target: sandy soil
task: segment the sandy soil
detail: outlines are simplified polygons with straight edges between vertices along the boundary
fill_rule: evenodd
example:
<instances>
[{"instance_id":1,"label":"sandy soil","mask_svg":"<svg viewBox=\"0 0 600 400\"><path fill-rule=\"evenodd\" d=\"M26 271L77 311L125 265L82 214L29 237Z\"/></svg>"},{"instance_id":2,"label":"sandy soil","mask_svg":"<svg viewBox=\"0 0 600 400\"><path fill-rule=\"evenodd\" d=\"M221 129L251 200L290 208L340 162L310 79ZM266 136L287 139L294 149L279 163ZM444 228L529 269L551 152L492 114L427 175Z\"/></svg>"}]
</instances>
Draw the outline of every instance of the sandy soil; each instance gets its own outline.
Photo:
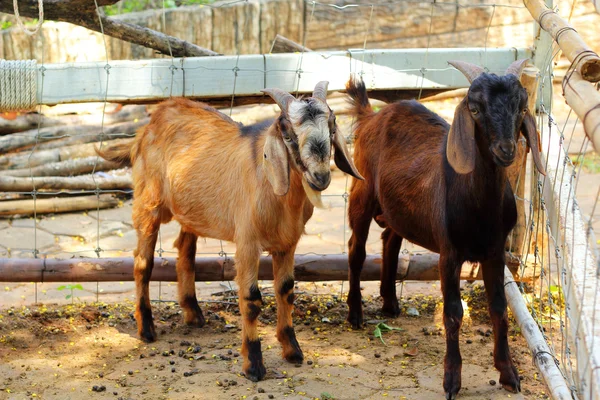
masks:
<instances>
[{"instance_id":1,"label":"sandy soil","mask_svg":"<svg viewBox=\"0 0 600 400\"><path fill-rule=\"evenodd\" d=\"M91 305L36 306L2 310L0 323L0 398L13 399L266 399L375 399L384 398L407 399L428 399L443 398L442 383L443 358L445 343L441 322L439 296L412 295L403 297L401 318L386 321L388 325L402 329L383 334L384 343L373 335L374 328L383 318L378 314L379 302L368 296L365 306L367 329L353 332L344 321L347 308L335 285L321 284L299 284L295 321L298 338L305 355L305 364L294 366L281 359L279 346L275 338L275 315L274 298L268 288L263 289L265 302L259 324L265 361L268 371L266 380L253 384L241 375L239 318L236 305L225 304L236 300L216 297L202 308L209 322L203 329L191 329L181 324L180 308L173 303L154 304L159 341L149 346L137 339L132 303ZM480 287L467 285L463 293L469 310L480 310L466 315L461 337L463 361L463 388L460 394L461 399L523 399L548 398L545 386L539 381L528 350L514 323L511 324L510 335L513 357L522 377L522 394L508 393L496 383L499 376L492 366L493 338L484 303L486 299ZM420 316L408 317L406 311L413 306Z\"/></svg>"}]
</instances>

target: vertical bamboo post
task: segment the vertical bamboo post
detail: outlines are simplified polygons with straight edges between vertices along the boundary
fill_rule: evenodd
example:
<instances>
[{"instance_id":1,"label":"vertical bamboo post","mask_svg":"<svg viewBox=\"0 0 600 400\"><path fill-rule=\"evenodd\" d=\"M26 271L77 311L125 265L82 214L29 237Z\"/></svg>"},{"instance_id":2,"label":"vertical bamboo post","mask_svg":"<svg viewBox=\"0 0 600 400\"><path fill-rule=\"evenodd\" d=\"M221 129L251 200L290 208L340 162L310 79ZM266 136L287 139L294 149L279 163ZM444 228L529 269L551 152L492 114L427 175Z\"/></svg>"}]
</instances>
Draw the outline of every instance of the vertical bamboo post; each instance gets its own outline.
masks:
<instances>
[{"instance_id":1,"label":"vertical bamboo post","mask_svg":"<svg viewBox=\"0 0 600 400\"><path fill-rule=\"evenodd\" d=\"M508 168L508 179L514 194L517 206L517 222L510 236L506 245L507 249L512 256L520 259L523 255L523 247L527 230L526 222L524 198L525 188L527 156L527 147L525 138L521 135L517 143L517 154L515 158L515 162ZM521 77L521 83L526 90L529 97L528 107L534 114L537 98L537 92L539 80L539 70L535 67L526 67Z\"/></svg>"}]
</instances>

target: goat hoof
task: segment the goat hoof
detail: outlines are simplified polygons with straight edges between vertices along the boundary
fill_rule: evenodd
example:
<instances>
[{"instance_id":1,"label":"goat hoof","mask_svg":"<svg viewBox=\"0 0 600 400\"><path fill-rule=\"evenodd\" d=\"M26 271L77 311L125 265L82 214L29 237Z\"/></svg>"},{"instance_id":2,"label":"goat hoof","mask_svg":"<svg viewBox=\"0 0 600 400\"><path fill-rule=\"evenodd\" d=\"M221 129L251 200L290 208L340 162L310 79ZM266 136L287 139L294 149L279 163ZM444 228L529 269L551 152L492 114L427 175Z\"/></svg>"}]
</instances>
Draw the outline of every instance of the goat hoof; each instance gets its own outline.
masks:
<instances>
[{"instance_id":1,"label":"goat hoof","mask_svg":"<svg viewBox=\"0 0 600 400\"><path fill-rule=\"evenodd\" d=\"M520 382L520 378L517 371L515 367L511 365L507 370L506 373L502 372L499 381L503 388L508 391L513 393L517 393L521 391Z\"/></svg>"},{"instance_id":2,"label":"goat hoof","mask_svg":"<svg viewBox=\"0 0 600 400\"><path fill-rule=\"evenodd\" d=\"M454 369L447 370L444 375L443 387L446 395L446 399L456 399L457 395L460 390L461 386L461 377L460 366L458 370Z\"/></svg>"},{"instance_id":3,"label":"goat hoof","mask_svg":"<svg viewBox=\"0 0 600 400\"><path fill-rule=\"evenodd\" d=\"M457 393L446 392L445 396L446 400L455 400L457 397Z\"/></svg>"},{"instance_id":4,"label":"goat hoof","mask_svg":"<svg viewBox=\"0 0 600 400\"><path fill-rule=\"evenodd\" d=\"M382 307L381 311L384 315L392 318L396 318L400 316L401 311L397 300L394 303L388 304L384 303Z\"/></svg>"},{"instance_id":5,"label":"goat hoof","mask_svg":"<svg viewBox=\"0 0 600 400\"><path fill-rule=\"evenodd\" d=\"M244 371L244 374L246 378L253 382L257 382L262 380L265 377L266 373L266 369L262 361L260 363L251 365L248 369Z\"/></svg>"},{"instance_id":6,"label":"goat hoof","mask_svg":"<svg viewBox=\"0 0 600 400\"><path fill-rule=\"evenodd\" d=\"M140 339L147 343L150 343L156 341L157 336L154 327L150 329L139 332Z\"/></svg>"},{"instance_id":7,"label":"goat hoof","mask_svg":"<svg viewBox=\"0 0 600 400\"><path fill-rule=\"evenodd\" d=\"M289 363L296 364L302 364L304 359L304 358L303 354L301 350L299 350L292 353L284 356L284 357Z\"/></svg>"},{"instance_id":8,"label":"goat hoof","mask_svg":"<svg viewBox=\"0 0 600 400\"><path fill-rule=\"evenodd\" d=\"M353 329L362 329L363 325L363 319L362 312L349 312L349 313L347 318L348 324L349 322Z\"/></svg>"},{"instance_id":9,"label":"goat hoof","mask_svg":"<svg viewBox=\"0 0 600 400\"><path fill-rule=\"evenodd\" d=\"M185 318L185 325L201 328L205 325L206 322L204 317L203 317L202 313L193 316L189 318Z\"/></svg>"}]
</instances>

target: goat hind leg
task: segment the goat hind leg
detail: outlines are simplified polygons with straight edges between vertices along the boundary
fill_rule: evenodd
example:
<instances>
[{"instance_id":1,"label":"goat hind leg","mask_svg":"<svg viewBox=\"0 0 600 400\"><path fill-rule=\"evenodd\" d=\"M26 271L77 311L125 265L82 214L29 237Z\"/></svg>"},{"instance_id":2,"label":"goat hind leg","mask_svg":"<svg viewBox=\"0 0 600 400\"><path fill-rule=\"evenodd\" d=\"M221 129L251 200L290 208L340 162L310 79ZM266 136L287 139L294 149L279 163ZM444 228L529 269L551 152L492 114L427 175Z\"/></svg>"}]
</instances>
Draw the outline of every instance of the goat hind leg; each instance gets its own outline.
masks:
<instances>
[{"instance_id":1,"label":"goat hind leg","mask_svg":"<svg viewBox=\"0 0 600 400\"><path fill-rule=\"evenodd\" d=\"M400 315L400 309L396 293L396 279L398 263L398 257L402 241L402 237L398 235L390 228L386 228L382 234L383 248L383 265L381 270L380 287L380 294L383 300L382 312L386 315L395 318Z\"/></svg>"},{"instance_id":2,"label":"goat hind leg","mask_svg":"<svg viewBox=\"0 0 600 400\"><path fill-rule=\"evenodd\" d=\"M460 269L462 265L462 261L453 256L441 253L439 263L441 285L443 296L443 317L446 334L446 353L444 361L444 376L443 385L447 400L456 398L457 394L461 387L461 380L462 360L459 345L459 338L460 328L462 324L463 311L460 294Z\"/></svg>"},{"instance_id":3,"label":"goat hind leg","mask_svg":"<svg viewBox=\"0 0 600 400\"><path fill-rule=\"evenodd\" d=\"M138 329L138 333L141 339L147 342L152 342L156 340L156 333L153 321L149 293L149 283L154 263L154 251L157 239L160 222L157 218L153 218L149 216L145 223L136 224L138 240L138 244L134 254L134 277L136 285L136 290L137 304L135 314Z\"/></svg>"},{"instance_id":4,"label":"goat hind leg","mask_svg":"<svg viewBox=\"0 0 600 400\"><path fill-rule=\"evenodd\" d=\"M242 369L246 377L250 380L256 382L262 380L266 374L257 327L257 319L260 313L262 304L262 298L260 290L258 286L258 273L260 249L257 247L237 242L236 259L236 267L237 273L236 278L239 288L238 294L239 300L240 312L242 316L242 355L244 359Z\"/></svg>"},{"instance_id":5,"label":"goat hind leg","mask_svg":"<svg viewBox=\"0 0 600 400\"><path fill-rule=\"evenodd\" d=\"M277 305L277 337L282 346L282 356L289 362L296 364L301 364L304 358L303 353L296 338L294 329L292 323L292 315L294 304L294 249L286 251L272 252L273 262L274 282Z\"/></svg>"},{"instance_id":6,"label":"goat hind leg","mask_svg":"<svg viewBox=\"0 0 600 400\"><path fill-rule=\"evenodd\" d=\"M362 296L360 286L360 276L366 256L366 242L368 238L370 224L375 208L375 203L370 197L370 193L365 185L361 182L355 182L351 190L348 215L349 219L349 224L352 230L352 234L348 242L349 250L348 256L349 264L349 291L347 301L349 308L347 320L355 330L362 328L363 324Z\"/></svg>"},{"instance_id":7,"label":"goat hind leg","mask_svg":"<svg viewBox=\"0 0 600 400\"><path fill-rule=\"evenodd\" d=\"M484 282L488 300L489 311L493 326L494 340L494 364L496 368L500 373L499 383L507 390L515 393L520 391L520 380L518 372L511 359L508 343L508 331L507 302L504 289L504 267L505 263L502 257L481 263Z\"/></svg>"},{"instance_id":8,"label":"goat hind leg","mask_svg":"<svg viewBox=\"0 0 600 400\"><path fill-rule=\"evenodd\" d=\"M205 326L205 319L198 304L195 289L195 258L197 237L194 233L185 232L182 230L173 245L178 249L178 257L176 265L178 283L179 303L183 310L185 324L200 327Z\"/></svg>"}]
</instances>

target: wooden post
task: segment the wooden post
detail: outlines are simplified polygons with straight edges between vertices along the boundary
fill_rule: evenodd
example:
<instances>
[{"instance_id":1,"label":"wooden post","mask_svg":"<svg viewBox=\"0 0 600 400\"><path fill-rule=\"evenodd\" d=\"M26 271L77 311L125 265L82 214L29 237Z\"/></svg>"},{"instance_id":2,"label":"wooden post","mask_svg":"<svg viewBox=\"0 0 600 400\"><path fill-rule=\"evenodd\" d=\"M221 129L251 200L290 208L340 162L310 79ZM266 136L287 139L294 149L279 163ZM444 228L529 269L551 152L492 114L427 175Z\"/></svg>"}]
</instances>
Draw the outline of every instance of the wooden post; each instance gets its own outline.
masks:
<instances>
[{"instance_id":1,"label":"wooden post","mask_svg":"<svg viewBox=\"0 0 600 400\"><path fill-rule=\"evenodd\" d=\"M568 105L573 109L583 123L585 132L592 143L596 152L600 153L600 92L597 91L592 84L582 79L581 75L577 72L573 72L572 74L565 76L563 86L564 96Z\"/></svg>"},{"instance_id":2,"label":"wooden post","mask_svg":"<svg viewBox=\"0 0 600 400\"><path fill-rule=\"evenodd\" d=\"M98 208L106 208L118 206L118 200L108 193L98 196L92 196L64 197L47 199L27 200L4 201L0 202L0 215L4 216L15 215L31 215L35 213L40 214L66 212L97 209Z\"/></svg>"},{"instance_id":3,"label":"wooden post","mask_svg":"<svg viewBox=\"0 0 600 400\"><path fill-rule=\"evenodd\" d=\"M558 44L566 57L573 63L576 70L582 75L583 79L592 82L596 82L600 81L600 57L584 42L575 29L553 11L551 9L552 5L551 1L545 3L541 0L524 0L525 5L535 19L545 31L549 33ZM552 55L544 54L539 55L548 58Z\"/></svg>"},{"instance_id":4,"label":"wooden post","mask_svg":"<svg viewBox=\"0 0 600 400\"><path fill-rule=\"evenodd\" d=\"M105 178L103 177L93 177L90 175L87 176L67 177L20 177L0 176L0 191L7 192L30 192L34 190L94 190L97 188L101 190L128 189L132 189L132 180L130 175Z\"/></svg>"},{"instance_id":5,"label":"wooden post","mask_svg":"<svg viewBox=\"0 0 600 400\"><path fill-rule=\"evenodd\" d=\"M133 281L133 257L121 258L18 259L0 259L0 281L7 282L80 282ZM346 280L348 275L348 262L347 255L336 254L332 255L295 255L295 280L300 281L325 281ZM433 253L409 255L400 255L396 280L415 280L434 281L439 280L438 262L440 255ZM202 257L195 260L195 281L229 281L234 279L236 272L234 259L219 257ZM175 258L160 258L156 257L151 281L176 281ZM380 280L381 255L367 255L361 275L362 281L376 281ZM273 280L272 257L264 256L260 258L258 279L263 280ZM468 280L481 279L481 270L478 265L465 263L461 271L461 279ZM532 276L523 276L515 279L532 280Z\"/></svg>"},{"instance_id":6,"label":"wooden post","mask_svg":"<svg viewBox=\"0 0 600 400\"><path fill-rule=\"evenodd\" d=\"M517 222L508 240L506 248L516 259L521 259L524 254L523 247L527 231L524 199L525 197L525 188L527 156L528 151L525 138L521 134L517 145L517 154L515 158L515 162L508 168L508 179L515 196L517 207ZM528 108L535 114L535 106L537 99L537 94L539 71L536 67L528 67L524 69L521 79L521 83L526 90L528 95Z\"/></svg>"},{"instance_id":7,"label":"wooden post","mask_svg":"<svg viewBox=\"0 0 600 400\"><path fill-rule=\"evenodd\" d=\"M532 317L530 312L527 306L524 302L521 294L509 270L505 268L505 283L504 287L508 304L516 321L521 329L521 333L526 340L529 348L534 356L533 361L536 365L551 394L551 398L558 400L572 400L572 396L570 388L566 382L560 370L552 357L552 352L540 330L538 325Z\"/></svg>"}]
</instances>

